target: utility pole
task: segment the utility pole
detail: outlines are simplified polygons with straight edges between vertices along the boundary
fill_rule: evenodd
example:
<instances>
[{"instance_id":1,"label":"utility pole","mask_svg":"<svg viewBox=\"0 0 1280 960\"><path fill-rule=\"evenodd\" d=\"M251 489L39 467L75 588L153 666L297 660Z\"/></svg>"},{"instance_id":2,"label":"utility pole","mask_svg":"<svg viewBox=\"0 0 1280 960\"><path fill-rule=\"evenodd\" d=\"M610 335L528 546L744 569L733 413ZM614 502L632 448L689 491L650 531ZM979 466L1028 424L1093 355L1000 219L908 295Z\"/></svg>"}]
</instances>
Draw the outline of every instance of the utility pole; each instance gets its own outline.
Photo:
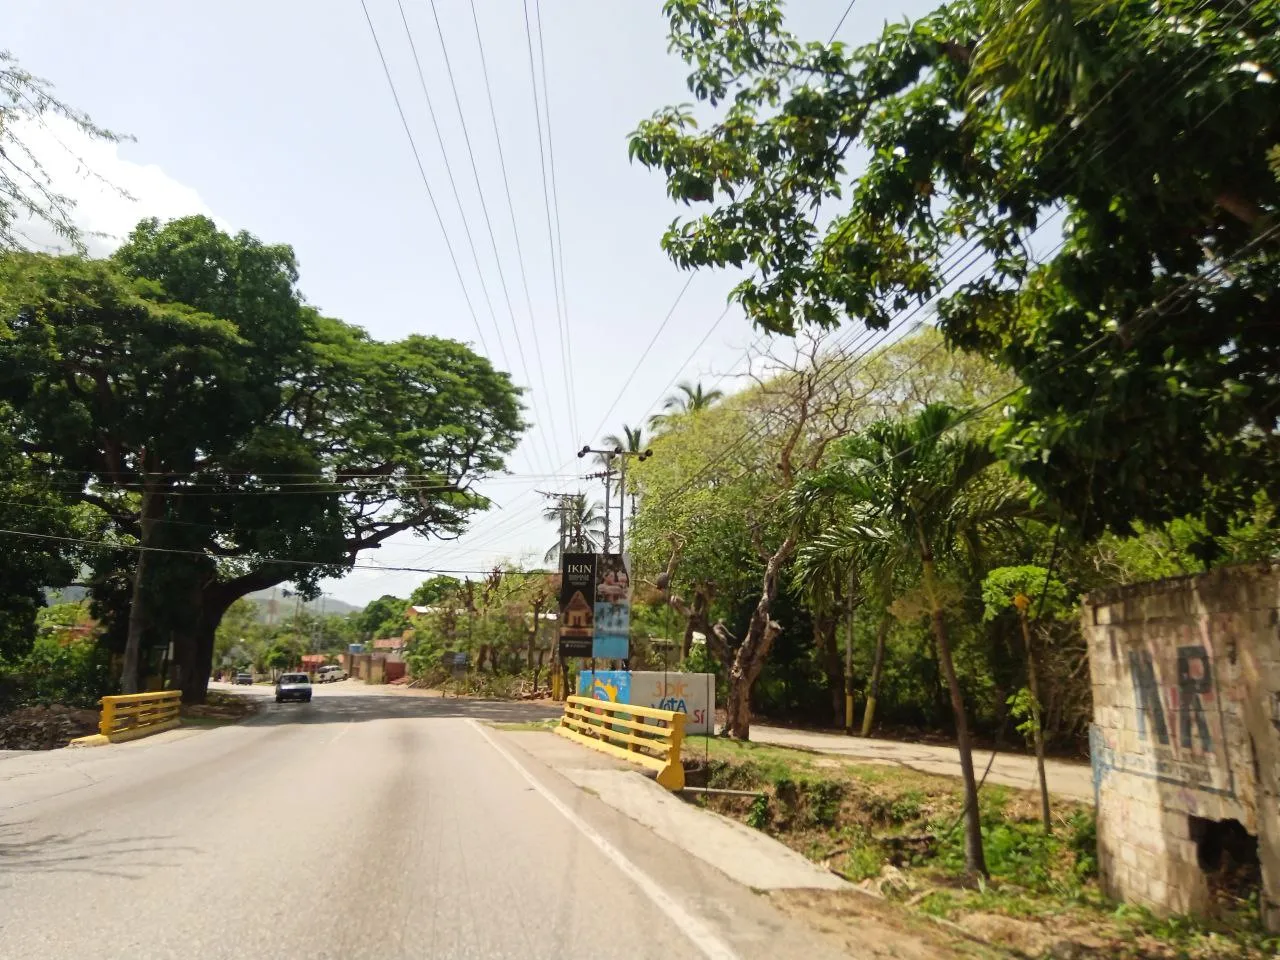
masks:
<instances>
[{"instance_id":1,"label":"utility pole","mask_svg":"<svg viewBox=\"0 0 1280 960\"><path fill-rule=\"evenodd\" d=\"M588 480L595 479L604 479L606 493L605 500L605 525L603 553L609 553L611 542L611 507L610 488L615 474L610 464L606 470L584 475L582 479Z\"/></svg>"},{"instance_id":2,"label":"utility pole","mask_svg":"<svg viewBox=\"0 0 1280 960\"><path fill-rule=\"evenodd\" d=\"M591 453L603 456L607 465L607 474L612 472L611 462L613 457L618 457L620 461L618 545L618 554L625 554L625 532L626 468L627 458L634 457L642 461L652 456L652 450L636 451L624 451L620 445L611 450L593 449L587 444L577 454L580 459ZM606 530L608 530L609 504L608 482L606 480ZM608 552L608 536L606 532L606 552Z\"/></svg>"},{"instance_id":3,"label":"utility pole","mask_svg":"<svg viewBox=\"0 0 1280 960\"><path fill-rule=\"evenodd\" d=\"M559 517L559 557L563 557L570 539L574 538L574 531L570 530L570 526L567 514L566 500L572 499L575 495L571 494L555 493L544 491L537 491L541 496L557 501L557 509Z\"/></svg>"}]
</instances>

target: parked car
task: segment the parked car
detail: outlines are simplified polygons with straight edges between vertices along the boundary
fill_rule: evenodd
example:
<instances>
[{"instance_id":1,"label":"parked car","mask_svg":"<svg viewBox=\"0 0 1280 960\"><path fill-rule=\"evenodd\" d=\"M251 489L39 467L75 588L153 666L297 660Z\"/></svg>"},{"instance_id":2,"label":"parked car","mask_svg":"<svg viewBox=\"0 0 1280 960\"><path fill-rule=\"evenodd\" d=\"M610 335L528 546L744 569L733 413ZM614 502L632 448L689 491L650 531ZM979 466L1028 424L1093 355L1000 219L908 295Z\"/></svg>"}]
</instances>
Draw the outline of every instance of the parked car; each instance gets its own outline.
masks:
<instances>
[{"instance_id":1,"label":"parked car","mask_svg":"<svg viewBox=\"0 0 1280 960\"><path fill-rule=\"evenodd\" d=\"M320 683L333 682L347 679L347 672L339 665L325 665L318 670L316 676L316 682Z\"/></svg>"},{"instance_id":2,"label":"parked car","mask_svg":"<svg viewBox=\"0 0 1280 960\"><path fill-rule=\"evenodd\" d=\"M310 702L312 697L312 687L308 676L303 673L287 673L281 675L276 685L275 699L277 703L287 700L299 700L305 702Z\"/></svg>"},{"instance_id":3,"label":"parked car","mask_svg":"<svg viewBox=\"0 0 1280 960\"><path fill-rule=\"evenodd\" d=\"M233 683L237 685L251 685L254 683L252 674L246 672L236 673Z\"/></svg>"}]
</instances>

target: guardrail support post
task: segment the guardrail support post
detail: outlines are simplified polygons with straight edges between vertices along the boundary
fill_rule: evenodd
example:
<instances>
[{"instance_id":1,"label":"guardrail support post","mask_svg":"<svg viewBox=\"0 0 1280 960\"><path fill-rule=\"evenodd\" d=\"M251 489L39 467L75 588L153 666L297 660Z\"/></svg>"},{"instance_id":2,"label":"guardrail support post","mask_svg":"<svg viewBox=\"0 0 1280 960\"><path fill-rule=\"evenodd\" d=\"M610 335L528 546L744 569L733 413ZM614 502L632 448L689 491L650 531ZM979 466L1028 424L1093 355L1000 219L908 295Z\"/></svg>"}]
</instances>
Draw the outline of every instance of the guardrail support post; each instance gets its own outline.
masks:
<instances>
[{"instance_id":1,"label":"guardrail support post","mask_svg":"<svg viewBox=\"0 0 1280 960\"><path fill-rule=\"evenodd\" d=\"M686 714L679 712L675 712L670 722L671 726L670 743L666 766L658 773L657 782L668 790L679 791L685 787L685 779L682 761L682 746Z\"/></svg>"}]
</instances>

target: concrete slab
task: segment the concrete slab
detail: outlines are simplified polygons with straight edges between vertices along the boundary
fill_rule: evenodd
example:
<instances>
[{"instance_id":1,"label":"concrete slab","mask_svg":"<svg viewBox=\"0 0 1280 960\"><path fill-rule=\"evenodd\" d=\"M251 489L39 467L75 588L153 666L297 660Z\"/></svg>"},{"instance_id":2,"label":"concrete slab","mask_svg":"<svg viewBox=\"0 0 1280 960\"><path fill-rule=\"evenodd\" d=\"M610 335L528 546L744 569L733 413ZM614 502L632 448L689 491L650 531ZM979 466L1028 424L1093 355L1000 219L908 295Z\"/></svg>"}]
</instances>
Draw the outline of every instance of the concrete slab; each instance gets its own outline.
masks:
<instances>
[{"instance_id":1,"label":"concrete slab","mask_svg":"<svg viewBox=\"0 0 1280 960\"><path fill-rule=\"evenodd\" d=\"M604 770L634 770L635 768L625 762L586 748L547 731L535 730L500 730L503 735L546 764L558 770L569 769Z\"/></svg>"},{"instance_id":2,"label":"concrete slab","mask_svg":"<svg viewBox=\"0 0 1280 960\"><path fill-rule=\"evenodd\" d=\"M504 732L517 746L615 809L652 830L658 836L717 869L740 884L758 890L807 889L848 890L852 886L763 833L715 813L687 803L629 765L606 757L545 731Z\"/></svg>"}]
</instances>

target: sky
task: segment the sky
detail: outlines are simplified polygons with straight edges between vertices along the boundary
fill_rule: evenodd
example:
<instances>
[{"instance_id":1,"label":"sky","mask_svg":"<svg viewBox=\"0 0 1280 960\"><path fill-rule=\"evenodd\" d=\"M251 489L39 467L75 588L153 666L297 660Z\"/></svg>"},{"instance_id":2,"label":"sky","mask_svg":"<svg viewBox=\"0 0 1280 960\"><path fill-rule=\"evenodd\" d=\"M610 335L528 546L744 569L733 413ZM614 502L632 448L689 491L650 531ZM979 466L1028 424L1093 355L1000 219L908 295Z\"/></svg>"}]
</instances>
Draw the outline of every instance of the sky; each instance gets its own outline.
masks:
<instances>
[{"instance_id":1,"label":"sky","mask_svg":"<svg viewBox=\"0 0 1280 960\"><path fill-rule=\"evenodd\" d=\"M529 0L530 31L521 0L367 0L368 22L360 0L225 0L215 4L176 4L168 0L6 0L2 17L7 49L30 71L53 82L60 97L132 140L116 144L86 141L62 125L29 134L60 191L74 198L93 253L107 253L143 216L211 215L222 227L293 245L300 263L300 288L309 302L388 341L415 333L467 340L525 388L531 429L510 461L510 473L478 488L497 504L458 540L446 543L405 534L361 555L360 565L479 571L503 560L538 561L557 533L541 516L544 491L603 493L580 475L595 468L575 455L584 444L645 421L679 380L732 389L755 335L737 307L726 310L732 272L680 272L659 249L662 232L683 210L666 197L664 178L628 161L628 135L643 118L665 105L689 101L685 64L669 52L660 0ZM844 19L838 38L852 44L872 40L886 21L926 13L935 0L857 0ZM428 573L363 569L323 585L326 593L360 605L385 593L406 596ZM797 0L787 7L788 27L802 39L827 39L848 6L847 0ZM380 45L422 165L420 171L380 60ZM493 103L492 117L476 34L481 40ZM543 120L540 141L529 47Z\"/></svg>"}]
</instances>

